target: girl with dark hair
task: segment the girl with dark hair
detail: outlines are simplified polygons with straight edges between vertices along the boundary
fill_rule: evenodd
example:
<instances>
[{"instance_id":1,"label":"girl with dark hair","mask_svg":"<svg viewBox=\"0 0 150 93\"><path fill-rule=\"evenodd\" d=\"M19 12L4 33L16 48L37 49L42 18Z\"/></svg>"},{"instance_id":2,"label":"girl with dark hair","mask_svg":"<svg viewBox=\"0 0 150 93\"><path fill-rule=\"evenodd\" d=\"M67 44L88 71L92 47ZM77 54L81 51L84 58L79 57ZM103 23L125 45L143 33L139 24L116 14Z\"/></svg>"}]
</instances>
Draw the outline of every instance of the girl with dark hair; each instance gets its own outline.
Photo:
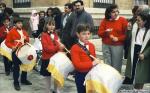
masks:
<instances>
[{"instance_id":1,"label":"girl with dark hair","mask_svg":"<svg viewBox=\"0 0 150 93\"><path fill-rule=\"evenodd\" d=\"M108 7L105 12L105 17L102 21L99 27L98 35L102 38L102 48L104 60L104 62L112 66L118 70L120 72L121 72L122 64L123 53L123 49L124 41L126 37L125 32L126 34L127 23L128 23L126 19L124 17L120 17L119 14L118 6L116 5L112 5Z\"/></svg>"},{"instance_id":2,"label":"girl with dark hair","mask_svg":"<svg viewBox=\"0 0 150 93\"><path fill-rule=\"evenodd\" d=\"M45 26L49 20L52 19L53 19L53 14L52 16L53 12L53 8L49 7L46 12L45 22Z\"/></svg>"}]
</instances>

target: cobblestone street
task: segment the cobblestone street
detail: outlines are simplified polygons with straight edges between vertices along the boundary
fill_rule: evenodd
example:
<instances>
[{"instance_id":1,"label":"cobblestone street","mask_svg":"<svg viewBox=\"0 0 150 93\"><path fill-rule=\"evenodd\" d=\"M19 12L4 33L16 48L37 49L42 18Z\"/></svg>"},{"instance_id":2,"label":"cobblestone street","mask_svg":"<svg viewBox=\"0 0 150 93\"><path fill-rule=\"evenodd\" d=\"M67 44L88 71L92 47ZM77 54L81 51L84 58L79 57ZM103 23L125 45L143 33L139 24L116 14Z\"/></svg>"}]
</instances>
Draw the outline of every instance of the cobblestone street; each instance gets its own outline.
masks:
<instances>
[{"instance_id":1,"label":"cobblestone street","mask_svg":"<svg viewBox=\"0 0 150 93\"><path fill-rule=\"evenodd\" d=\"M12 74L12 72L10 76L6 76L4 72L4 67L2 62L2 58L0 57L1 58L0 65L0 93L45 93L42 91L46 90L44 88L43 77L44 76L42 76L37 72L33 70L33 71L28 74L28 78L32 83L32 85L30 86L21 85L21 91L18 91L14 90L13 83ZM150 93L150 84L146 84L144 87L144 90L139 91L137 92L137 90L133 90L133 87L131 86L123 85L118 93L146 93ZM76 90L74 79L71 77L72 78L68 78L65 82L65 85L63 89L62 88L61 93L77 93ZM101 48L98 48L100 45L96 43L100 40L97 41L95 40L93 41L96 46L97 52L98 57L101 57L101 53L99 49ZM124 74L125 65L123 65L122 72L123 70L122 74ZM52 88L53 90L53 85Z\"/></svg>"}]
</instances>

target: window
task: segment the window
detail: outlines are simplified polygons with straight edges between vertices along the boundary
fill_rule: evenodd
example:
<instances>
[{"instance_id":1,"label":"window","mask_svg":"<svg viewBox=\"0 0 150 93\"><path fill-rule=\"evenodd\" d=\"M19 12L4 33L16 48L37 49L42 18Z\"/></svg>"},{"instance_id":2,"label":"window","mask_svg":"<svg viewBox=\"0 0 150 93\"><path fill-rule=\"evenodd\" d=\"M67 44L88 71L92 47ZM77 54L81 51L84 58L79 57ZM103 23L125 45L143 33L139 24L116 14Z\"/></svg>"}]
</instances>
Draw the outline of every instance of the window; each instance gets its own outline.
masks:
<instances>
[{"instance_id":1,"label":"window","mask_svg":"<svg viewBox=\"0 0 150 93\"><path fill-rule=\"evenodd\" d=\"M115 0L94 0L93 3L93 7L96 8L105 8L109 6L110 5L115 3Z\"/></svg>"},{"instance_id":2,"label":"window","mask_svg":"<svg viewBox=\"0 0 150 93\"><path fill-rule=\"evenodd\" d=\"M31 7L31 0L13 0L13 7L16 8L20 8Z\"/></svg>"},{"instance_id":3,"label":"window","mask_svg":"<svg viewBox=\"0 0 150 93\"><path fill-rule=\"evenodd\" d=\"M148 4L148 0L135 0L135 5Z\"/></svg>"}]
</instances>

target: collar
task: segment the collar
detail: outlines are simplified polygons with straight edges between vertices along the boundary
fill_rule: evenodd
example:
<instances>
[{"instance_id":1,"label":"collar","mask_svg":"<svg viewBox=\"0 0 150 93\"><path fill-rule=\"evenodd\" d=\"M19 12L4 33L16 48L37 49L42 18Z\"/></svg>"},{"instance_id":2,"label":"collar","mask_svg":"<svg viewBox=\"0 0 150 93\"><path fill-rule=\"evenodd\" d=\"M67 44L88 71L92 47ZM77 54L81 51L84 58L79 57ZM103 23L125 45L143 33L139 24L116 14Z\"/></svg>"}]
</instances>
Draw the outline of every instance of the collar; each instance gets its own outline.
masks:
<instances>
[{"instance_id":1,"label":"collar","mask_svg":"<svg viewBox=\"0 0 150 93\"><path fill-rule=\"evenodd\" d=\"M64 15L70 16L72 12L70 12Z\"/></svg>"},{"instance_id":2,"label":"collar","mask_svg":"<svg viewBox=\"0 0 150 93\"><path fill-rule=\"evenodd\" d=\"M17 29L18 32L22 32L22 29Z\"/></svg>"},{"instance_id":3,"label":"collar","mask_svg":"<svg viewBox=\"0 0 150 93\"><path fill-rule=\"evenodd\" d=\"M83 42L79 40L79 43L84 46L86 45L88 45Z\"/></svg>"}]
</instances>

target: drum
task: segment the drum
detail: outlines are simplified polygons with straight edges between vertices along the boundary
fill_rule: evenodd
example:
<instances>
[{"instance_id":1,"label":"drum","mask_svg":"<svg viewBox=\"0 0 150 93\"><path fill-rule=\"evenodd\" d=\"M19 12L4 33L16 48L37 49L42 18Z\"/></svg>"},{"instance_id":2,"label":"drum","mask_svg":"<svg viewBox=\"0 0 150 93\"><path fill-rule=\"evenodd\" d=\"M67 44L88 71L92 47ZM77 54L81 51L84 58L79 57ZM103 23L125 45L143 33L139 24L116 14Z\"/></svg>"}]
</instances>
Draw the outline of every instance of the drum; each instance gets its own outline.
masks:
<instances>
[{"instance_id":1,"label":"drum","mask_svg":"<svg viewBox=\"0 0 150 93\"><path fill-rule=\"evenodd\" d=\"M18 48L16 52L16 56L19 58L22 63L20 67L22 71L31 71L35 65L36 64L36 60L37 56L35 48L31 45L31 44L27 43Z\"/></svg>"},{"instance_id":2,"label":"drum","mask_svg":"<svg viewBox=\"0 0 150 93\"><path fill-rule=\"evenodd\" d=\"M36 49L37 50L39 51L42 50L42 46L41 41L39 38L35 38L35 43L34 41L33 45Z\"/></svg>"},{"instance_id":3,"label":"drum","mask_svg":"<svg viewBox=\"0 0 150 93\"><path fill-rule=\"evenodd\" d=\"M1 43L0 48L0 54L6 57L11 61L12 61L12 55L11 57L12 51L12 49L7 47L5 43L5 40Z\"/></svg>"},{"instance_id":4,"label":"drum","mask_svg":"<svg viewBox=\"0 0 150 93\"><path fill-rule=\"evenodd\" d=\"M92 68L88 73L85 78L85 82L84 83L86 86L86 93L117 93L117 92L121 86L123 81L123 78L118 71L109 65L105 64L101 63L103 64L99 64Z\"/></svg>"},{"instance_id":5,"label":"drum","mask_svg":"<svg viewBox=\"0 0 150 93\"><path fill-rule=\"evenodd\" d=\"M64 81L67 77L70 71L71 73L74 69L74 68L71 61L70 60L66 55L65 52L59 52L57 53L53 56L50 58L50 61L47 69L48 71L49 72L50 72L52 76L58 83L57 83L59 87L63 87L64 83Z\"/></svg>"}]
</instances>

